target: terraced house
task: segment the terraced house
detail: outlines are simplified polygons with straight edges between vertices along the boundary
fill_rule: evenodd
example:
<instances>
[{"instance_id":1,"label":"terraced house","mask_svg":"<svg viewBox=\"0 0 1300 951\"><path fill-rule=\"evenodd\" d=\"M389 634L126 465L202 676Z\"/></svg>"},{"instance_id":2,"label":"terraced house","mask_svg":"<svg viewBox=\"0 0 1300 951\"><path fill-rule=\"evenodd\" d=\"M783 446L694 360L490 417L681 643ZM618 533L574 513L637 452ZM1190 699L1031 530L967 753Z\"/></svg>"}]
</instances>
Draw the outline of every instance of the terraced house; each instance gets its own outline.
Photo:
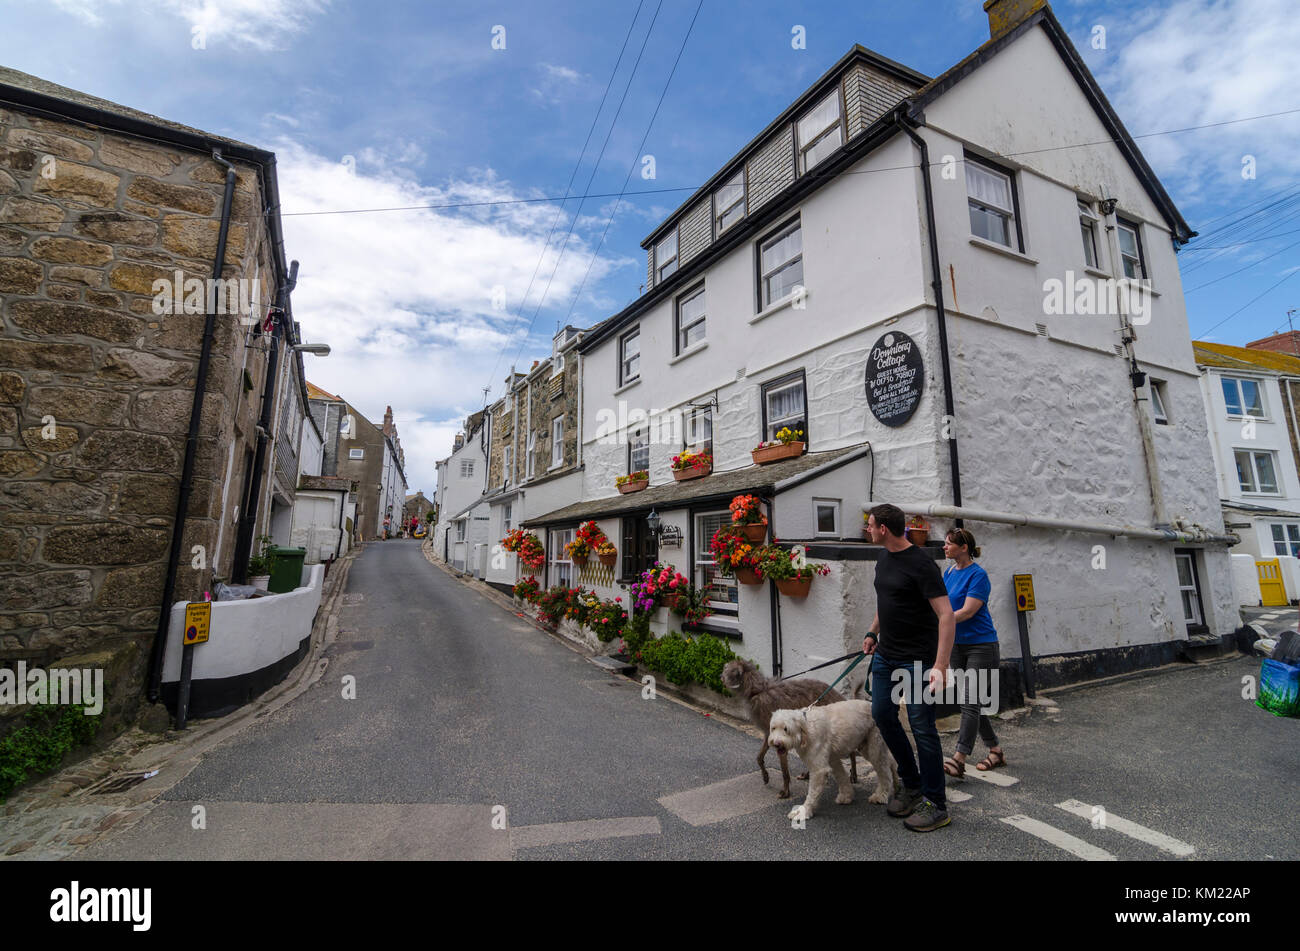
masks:
<instances>
[{"instance_id":1,"label":"terraced house","mask_svg":"<svg viewBox=\"0 0 1300 951\"><path fill-rule=\"evenodd\" d=\"M127 717L144 694L159 696L168 609L174 601L201 599L218 578L241 580L257 536L284 527L294 498L306 409L299 336L288 296L295 277L284 256L273 153L190 128L11 70L0 70L0 477L0 660L45 664L73 656L87 666L106 666L110 720Z\"/></svg>"},{"instance_id":2,"label":"terraced house","mask_svg":"<svg viewBox=\"0 0 1300 951\"><path fill-rule=\"evenodd\" d=\"M670 563L709 591L714 614L705 624L771 673L799 670L858 646L874 612L873 567L879 550L862 541L863 510L887 501L925 519L936 560L945 530L963 522L978 538L995 589L990 604L1010 674L1020 655L1012 575L1032 574L1038 599L1028 627L1041 685L1169 661L1199 636L1228 636L1239 624L1214 470L1175 254L1192 233L1043 0L990 0L990 41L934 79L857 45L737 153L645 239L647 287L636 301L582 338L581 501L544 512L531 505L525 524L548 535L548 585L574 579L609 597L654 559ZM780 541L799 544L830 569L803 599L720 575L708 546L734 495L759 495ZM590 518L619 546L619 566L608 574L567 564L555 543ZM760 466L752 451L785 429L800 433L801 456ZM710 453L711 471L680 482L669 461L686 448ZM615 479L647 469L648 488L624 495Z\"/></svg>"}]
</instances>

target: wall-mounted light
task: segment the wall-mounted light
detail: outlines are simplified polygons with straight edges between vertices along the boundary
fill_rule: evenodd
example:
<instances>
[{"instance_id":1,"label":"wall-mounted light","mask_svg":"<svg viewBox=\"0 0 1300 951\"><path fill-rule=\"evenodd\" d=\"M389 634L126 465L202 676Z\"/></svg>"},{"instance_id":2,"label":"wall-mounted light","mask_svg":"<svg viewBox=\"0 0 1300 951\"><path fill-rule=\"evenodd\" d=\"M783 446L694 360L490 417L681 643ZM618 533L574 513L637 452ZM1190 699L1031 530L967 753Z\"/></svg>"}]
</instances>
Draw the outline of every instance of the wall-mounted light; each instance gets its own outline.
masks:
<instances>
[{"instance_id":1,"label":"wall-mounted light","mask_svg":"<svg viewBox=\"0 0 1300 951\"><path fill-rule=\"evenodd\" d=\"M683 541L682 531L679 527L672 525L662 525L662 519L653 508L647 517L647 524L650 532L660 546L667 546L680 547Z\"/></svg>"},{"instance_id":2,"label":"wall-mounted light","mask_svg":"<svg viewBox=\"0 0 1300 951\"><path fill-rule=\"evenodd\" d=\"M292 351L300 353L307 353L319 356L328 356L332 350L328 344L300 344L292 346Z\"/></svg>"},{"instance_id":3,"label":"wall-mounted light","mask_svg":"<svg viewBox=\"0 0 1300 951\"><path fill-rule=\"evenodd\" d=\"M653 508L647 517L647 522L649 530L652 536L658 538L661 527L661 518Z\"/></svg>"}]
</instances>

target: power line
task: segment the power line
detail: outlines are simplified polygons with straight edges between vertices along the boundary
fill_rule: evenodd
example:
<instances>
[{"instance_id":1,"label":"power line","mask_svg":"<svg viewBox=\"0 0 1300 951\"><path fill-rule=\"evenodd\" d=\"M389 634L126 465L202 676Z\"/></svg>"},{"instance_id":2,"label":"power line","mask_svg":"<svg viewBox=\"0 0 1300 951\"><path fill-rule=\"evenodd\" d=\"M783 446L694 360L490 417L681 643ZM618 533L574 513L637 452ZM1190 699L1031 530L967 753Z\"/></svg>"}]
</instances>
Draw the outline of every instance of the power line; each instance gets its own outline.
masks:
<instances>
[{"instance_id":1,"label":"power line","mask_svg":"<svg viewBox=\"0 0 1300 951\"><path fill-rule=\"evenodd\" d=\"M1300 240L1268 255L1229 273L1215 279L1186 290L1184 293L1189 294L1219 282L1256 266L1292 248L1300 246Z\"/></svg>"},{"instance_id":2,"label":"power line","mask_svg":"<svg viewBox=\"0 0 1300 951\"><path fill-rule=\"evenodd\" d=\"M1235 311L1211 327L1199 334L1198 337L1204 337L1264 297L1282 284L1294 277L1300 272L1300 267L1289 273L1276 283Z\"/></svg>"},{"instance_id":3,"label":"power line","mask_svg":"<svg viewBox=\"0 0 1300 951\"><path fill-rule=\"evenodd\" d=\"M571 188L584 158L593 133L597 124L609 91L615 78L645 0L639 0L637 9L630 24L618 56L591 124L578 159L572 171L565 189L566 197ZM521 316L555 230L563 210L564 201L561 201L532 275L515 314L516 320ZM503 346L497 357L489 380L495 377L506 348Z\"/></svg>"},{"instance_id":4,"label":"power line","mask_svg":"<svg viewBox=\"0 0 1300 951\"><path fill-rule=\"evenodd\" d=\"M686 46L702 8L703 0L699 0L697 8L679 49L677 56L666 80L663 89L629 169L623 187L625 191L659 112ZM591 269L608 233L609 229L621 203L623 193L620 193L610 214L600 240L593 252L582 281L571 302L566 321L570 318L589 276Z\"/></svg>"}]
</instances>

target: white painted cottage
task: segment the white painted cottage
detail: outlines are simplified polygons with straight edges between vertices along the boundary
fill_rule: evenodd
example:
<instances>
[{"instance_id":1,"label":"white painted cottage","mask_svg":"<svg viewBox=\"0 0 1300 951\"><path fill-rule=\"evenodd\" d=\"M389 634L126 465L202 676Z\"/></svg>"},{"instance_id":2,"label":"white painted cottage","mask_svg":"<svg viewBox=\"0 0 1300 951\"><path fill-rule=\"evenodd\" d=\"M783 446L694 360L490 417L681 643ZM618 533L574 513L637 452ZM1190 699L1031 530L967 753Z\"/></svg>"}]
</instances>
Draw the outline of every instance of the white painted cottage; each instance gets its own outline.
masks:
<instances>
[{"instance_id":1,"label":"white painted cottage","mask_svg":"<svg viewBox=\"0 0 1300 951\"><path fill-rule=\"evenodd\" d=\"M646 293L583 338L583 500L524 522L548 534L548 585L569 579L611 596L655 557L713 587L715 614L708 625L771 673L798 671L858 646L874 611L873 566L879 550L862 540L863 511L886 501L928 518L932 553L958 518L975 533L995 589L990 606L1010 669L1020 655L1011 575L1032 573L1038 602L1028 626L1040 686L1168 662L1197 634L1229 635L1239 624L1215 476L1175 252L1192 234L1044 1L996 0L988 5L992 39L935 80L859 46L855 47L648 236ZM734 494L759 494L782 542L800 542L832 569L803 600L717 577L707 547ZM595 519L620 549L618 568L572 570L554 546L585 519ZM785 426L805 431L803 457L757 467L750 450ZM686 446L712 449L712 475L675 483L669 459ZM648 468L650 488L619 495L615 478ZM652 509L668 530L654 537L646 520ZM1168 419L1160 426L1152 407L1157 398Z\"/></svg>"},{"instance_id":2,"label":"white painted cottage","mask_svg":"<svg viewBox=\"0 0 1300 951\"><path fill-rule=\"evenodd\" d=\"M452 455L436 463L436 493L438 520L434 528L432 547L435 555L457 570L481 575L481 567L489 547L488 505L483 496L486 479L486 433L484 425L485 412L481 411L467 418L464 432L455 437Z\"/></svg>"}]
</instances>

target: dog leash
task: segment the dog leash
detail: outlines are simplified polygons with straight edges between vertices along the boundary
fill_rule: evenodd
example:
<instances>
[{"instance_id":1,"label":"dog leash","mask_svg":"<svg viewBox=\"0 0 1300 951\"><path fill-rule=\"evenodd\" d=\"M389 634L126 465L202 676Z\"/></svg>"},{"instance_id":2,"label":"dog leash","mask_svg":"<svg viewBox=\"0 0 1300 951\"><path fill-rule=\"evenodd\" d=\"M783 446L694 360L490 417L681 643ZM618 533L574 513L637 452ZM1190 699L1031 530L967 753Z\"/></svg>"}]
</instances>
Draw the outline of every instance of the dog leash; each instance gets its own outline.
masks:
<instances>
[{"instance_id":1,"label":"dog leash","mask_svg":"<svg viewBox=\"0 0 1300 951\"><path fill-rule=\"evenodd\" d=\"M861 655L862 651L855 651L842 656L810 668L804 671L778 678L776 682L780 682L802 676L813 671L839 663L857 656Z\"/></svg>"},{"instance_id":2,"label":"dog leash","mask_svg":"<svg viewBox=\"0 0 1300 951\"><path fill-rule=\"evenodd\" d=\"M867 655L862 652L857 652L857 655L844 671L827 688L819 697L804 709L805 712L814 706L856 667Z\"/></svg>"}]
</instances>

